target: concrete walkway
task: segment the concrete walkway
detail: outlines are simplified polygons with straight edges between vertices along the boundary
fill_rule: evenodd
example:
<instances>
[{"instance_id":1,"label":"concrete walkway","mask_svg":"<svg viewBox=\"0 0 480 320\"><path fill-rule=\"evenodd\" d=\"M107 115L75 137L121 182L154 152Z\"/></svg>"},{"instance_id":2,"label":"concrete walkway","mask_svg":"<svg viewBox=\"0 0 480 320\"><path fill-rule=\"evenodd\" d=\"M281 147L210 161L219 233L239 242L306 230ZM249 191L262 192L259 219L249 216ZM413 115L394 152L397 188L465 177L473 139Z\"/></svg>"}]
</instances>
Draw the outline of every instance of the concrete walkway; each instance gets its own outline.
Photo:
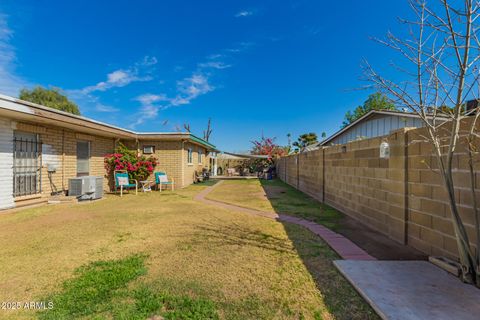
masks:
<instances>
[{"instance_id":1,"label":"concrete walkway","mask_svg":"<svg viewBox=\"0 0 480 320\"><path fill-rule=\"evenodd\" d=\"M291 223L302 226L306 228L323 239L335 252L344 259L353 260L377 260L351 241L343 236L334 232L327 228L314 222L288 215L251 209L211 199L206 199L206 196L216 188L220 187L224 181L219 181L218 183L203 190L194 197L195 200L211 205L231 210L242 212L249 214Z\"/></svg>"},{"instance_id":2,"label":"concrete walkway","mask_svg":"<svg viewBox=\"0 0 480 320\"><path fill-rule=\"evenodd\" d=\"M471 285L464 284L459 279L430 263L426 261L356 261L338 260L333 263L383 319L396 320L422 320L426 319L443 320L480 320L480 290Z\"/></svg>"}]
</instances>

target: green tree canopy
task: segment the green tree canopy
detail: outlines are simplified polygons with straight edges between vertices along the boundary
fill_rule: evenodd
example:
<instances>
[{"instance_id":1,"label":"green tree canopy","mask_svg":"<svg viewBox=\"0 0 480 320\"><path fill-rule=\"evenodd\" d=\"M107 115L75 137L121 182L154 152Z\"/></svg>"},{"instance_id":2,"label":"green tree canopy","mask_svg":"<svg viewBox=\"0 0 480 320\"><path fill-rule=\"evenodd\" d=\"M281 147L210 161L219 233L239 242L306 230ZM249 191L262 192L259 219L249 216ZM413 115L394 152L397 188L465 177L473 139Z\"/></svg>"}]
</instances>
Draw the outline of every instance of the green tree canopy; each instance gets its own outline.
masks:
<instances>
[{"instance_id":1,"label":"green tree canopy","mask_svg":"<svg viewBox=\"0 0 480 320\"><path fill-rule=\"evenodd\" d=\"M296 151L298 151L306 147L307 146L318 142L318 138L316 133L310 132L312 133L307 133L300 135L297 141L293 142L293 146L297 147L296 148Z\"/></svg>"},{"instance_id":2,"label":"green tree canopy","mask_svg":"<svg viewBox=\"0 0 480 320\"><path fill-rule=\"evenodd\" d=\"M342 127L345 127L352 123L366 114L372 110L396 110L395 106L391 100L380 92L376 92L378 93L371 94L366 101L362 105L357 107L354 111L347 111L343 122Z\"/></svg>"},{"instance_id":3,"label":"green tree canopy","mask_svg":"<svg viewBox=\"0 0 480 320\"><path fill-rule=\"evenodd\" d=\"M66 96L61 93L59 88L48 89L38 86L31 90L25 88L21 90L19 95L19 99L31 102L52 108L71 113L77 115L81 115L78 106L73 102L69 100Z\"/></svg>"}]
</instances>

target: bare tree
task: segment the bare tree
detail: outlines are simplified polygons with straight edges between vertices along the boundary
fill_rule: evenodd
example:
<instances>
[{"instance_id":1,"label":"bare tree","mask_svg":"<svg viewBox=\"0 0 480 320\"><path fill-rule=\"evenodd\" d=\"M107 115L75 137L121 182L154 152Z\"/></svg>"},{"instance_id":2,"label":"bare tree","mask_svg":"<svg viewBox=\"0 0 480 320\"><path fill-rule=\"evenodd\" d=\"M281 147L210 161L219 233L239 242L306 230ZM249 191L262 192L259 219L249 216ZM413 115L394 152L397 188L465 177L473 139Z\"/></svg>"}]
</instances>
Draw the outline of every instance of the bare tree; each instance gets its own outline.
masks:
<instances>
[{"instance_id":1,"label":"bare tree","mask_svg":"<svg viewBox=\"0 0 480 320\"><path fill-rule=\"evenodd\" d=\"M213 130L212 128L211 130L211 118L208 119L207 129L205 130L204 131L204 139L205 141L209 141L209 139Z\"/></svg>"},{"instance_id":2,"label":"bare tree","mask_svg":"<svg viewBox=\"0 0 480 320\"><path fill-rule=\"evenodd\" d=\"M185 122L183 126L184 128L187 132L191 132L190 124L186 123Z\"/></svg>"},{"instance_id":3,"label":"bare tree","mask_svg":"<svg viewBox=\"0 0 480 320\"><path fill-rule=\"evenodd\" d=\"M478 22L480 5L478 1L468 0L449 1L445 0L432 1L427 5L426 0L408 0L413 13L413 19L400 19L401 23L406 26L408 36L400 38L389 32L384 39L374 39L382 44L396 51L402 59L397 60L391 65L396 71L394 80L382 76L366 61L364 68L365 74L376 88L389 96L399 108L404 108L418 115L425 125L425 134L418 139L432 144L437 169L432 169L440 174L447 193L462 269L462 280L480 286L480 242L479 213L475 188L475 159L478 155L478 140L477 121L480 113L478 105L480 89L479 80L480 39ZM464 223L460 214L455 194L454 173L454 156L464 146L469 160L468 168L475 226L475 248L471 245Z\"/></svg>"}]
</instances>

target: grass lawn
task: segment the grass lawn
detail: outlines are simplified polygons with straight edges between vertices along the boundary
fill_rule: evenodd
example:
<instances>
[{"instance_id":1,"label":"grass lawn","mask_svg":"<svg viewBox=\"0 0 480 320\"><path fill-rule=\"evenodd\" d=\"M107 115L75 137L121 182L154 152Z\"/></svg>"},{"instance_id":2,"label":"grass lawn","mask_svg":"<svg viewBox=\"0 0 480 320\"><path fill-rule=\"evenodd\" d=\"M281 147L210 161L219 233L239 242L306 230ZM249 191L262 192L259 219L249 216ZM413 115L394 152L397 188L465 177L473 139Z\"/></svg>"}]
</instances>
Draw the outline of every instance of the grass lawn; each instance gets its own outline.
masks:
<instances>
[{"instance_id":1,"label":"grass lawn","mask_svg":"<svg viewBox=\"0 0 480 320\"><path fill-rule=\"evenodd\" d=\"M215 200L223 201L241 206L260 210L287 214L307 219L323 225L335 231L344 214L326 205L322 204L278 179L272 180L244 179L246 180L226 180L220 188L218 188L208 195L208 198Z\"/></svg>"},{"instance_id":2,"label":"grass lawn","mask_svg":"<svg viewBox=\"0 0 480 320\"><path fill-rule=\"evenodd\" d=\"M376 319L374 313L332 266L331 261L338 257L317 237L300 227L214 207L193 201L193 196L206 186L196 185L174 192L155 192L121 197L108 196L103 200L91 203L56 205L29 209L0 216L0 301L42 301L53 302L54 308L46 312L27 310L0 310L0 319L144 319L158 314L167 319Z\"/></svg>"}]
</instances>

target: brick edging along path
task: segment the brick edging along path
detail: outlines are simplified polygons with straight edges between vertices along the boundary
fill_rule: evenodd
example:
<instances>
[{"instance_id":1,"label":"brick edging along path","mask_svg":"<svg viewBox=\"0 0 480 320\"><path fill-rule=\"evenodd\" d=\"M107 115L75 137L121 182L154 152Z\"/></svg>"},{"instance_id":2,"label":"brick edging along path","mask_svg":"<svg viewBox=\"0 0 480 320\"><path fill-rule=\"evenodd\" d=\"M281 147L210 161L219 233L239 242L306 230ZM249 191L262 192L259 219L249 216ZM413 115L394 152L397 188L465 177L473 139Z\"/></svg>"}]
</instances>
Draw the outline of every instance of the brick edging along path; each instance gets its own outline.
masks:
<instances>
[{"instance_id":1,"label":"brick edging along path","mask_svg":"<svg viewBox=\"0 0 480 320\"><path fill-rule=\"evenodd\" d=\"M343 236L325 227L314 222L288 215L251 209L223 202L215 200L207 199L205 197L216 188L220 186L225 181L219 181L219 182L203 190L194 197L195 200L211 205L232 210L285 222L296 224L304 227L320 237L335 251L344 259L353 260L377 260L351 241Z\"/></svg>"}]
</instances>

